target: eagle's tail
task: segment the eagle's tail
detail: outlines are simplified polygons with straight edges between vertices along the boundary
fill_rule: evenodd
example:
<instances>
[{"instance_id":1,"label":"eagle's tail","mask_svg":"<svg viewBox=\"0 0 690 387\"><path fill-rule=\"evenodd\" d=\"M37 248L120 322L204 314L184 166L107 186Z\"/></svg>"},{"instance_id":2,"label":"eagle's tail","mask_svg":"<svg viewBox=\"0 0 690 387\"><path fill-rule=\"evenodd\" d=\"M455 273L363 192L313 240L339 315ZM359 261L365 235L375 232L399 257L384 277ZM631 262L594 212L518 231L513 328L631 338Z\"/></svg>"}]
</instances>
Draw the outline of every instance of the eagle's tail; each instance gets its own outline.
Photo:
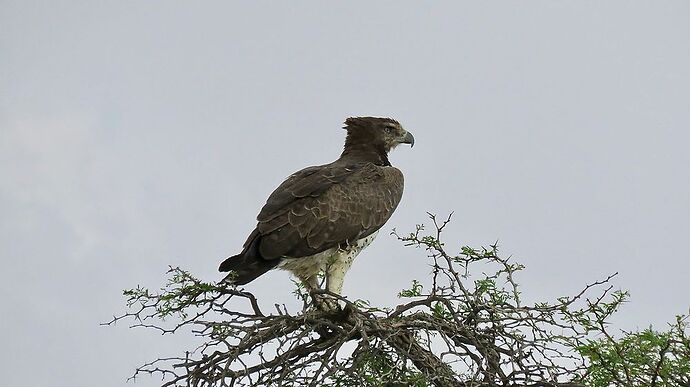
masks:
<instances>
[{"instance_id":1,"label":"eagle's tail","mask_svg":"<svg viewBox=\"0 0 690 387\"><path fill-rule=\"evenodd\" d=\"M267 260L262 257L258 249L258 244L261 238L257 233L241 253L230 257L224 260L219 267L219 271L224 272L230 272L230 274L222 281L237 285L245 285L278 265L279 259Z\"/></svg>"}]
</instances>

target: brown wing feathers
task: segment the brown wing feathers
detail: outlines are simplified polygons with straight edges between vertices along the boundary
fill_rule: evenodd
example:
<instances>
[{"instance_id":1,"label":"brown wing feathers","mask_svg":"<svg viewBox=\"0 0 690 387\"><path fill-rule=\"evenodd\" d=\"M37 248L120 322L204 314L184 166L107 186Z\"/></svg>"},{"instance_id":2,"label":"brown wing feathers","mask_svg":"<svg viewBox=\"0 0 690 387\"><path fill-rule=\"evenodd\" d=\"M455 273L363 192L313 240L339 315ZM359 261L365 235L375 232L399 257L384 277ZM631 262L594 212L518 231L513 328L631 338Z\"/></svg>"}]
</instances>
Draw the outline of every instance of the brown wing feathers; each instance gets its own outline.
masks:
<instances>
[{"instance_id":1,"label":"brown wing feathers","mask_svg":"<svg viewBox=\"0 0 690 387\"><path fill-rule=\"evenodd\" d=\"M368 163L361 166L350 165L346 167L335 165L322 166L322 171L301 171L288 178L269 198L258 217L258 225L247 241L243 252L224 261L220 267L221 271L235 270L240 275L235 282L241 285L248 282L276 266L280 258L286 257L295 258L309 256L345 243L352 243L378 230L389 218L398 204L402 195L403 181L402 173L394 167L383 167Z\"/></svg>"},{"instance_id":2,"label":"brown wing feathers","mask_svg":"<svg viewBox=\"0 0 690 387\"><path fill-rule=\"evenodd\" d=\"M325 166L323 171L310 176L310 180L320 175L319 183L310 182L317 188L308 194L304 191L300 193L301 197L295 197L273 212L262 211L257 228L262 238L258 249L266 260L285 257L297 258L312 255L346 242L353 242L378 230L390 216L399 202L402 192L402 175L397 169L390 167L381 167L368 163L361 166L342 167L337 165ZM332 173L334 168L348 173ZM333 176L340 176L340 179L329 179ZM318 191L318 196L310 195ZM265 208L273 204L269 201Z\"/></svg>"}]
</instances>

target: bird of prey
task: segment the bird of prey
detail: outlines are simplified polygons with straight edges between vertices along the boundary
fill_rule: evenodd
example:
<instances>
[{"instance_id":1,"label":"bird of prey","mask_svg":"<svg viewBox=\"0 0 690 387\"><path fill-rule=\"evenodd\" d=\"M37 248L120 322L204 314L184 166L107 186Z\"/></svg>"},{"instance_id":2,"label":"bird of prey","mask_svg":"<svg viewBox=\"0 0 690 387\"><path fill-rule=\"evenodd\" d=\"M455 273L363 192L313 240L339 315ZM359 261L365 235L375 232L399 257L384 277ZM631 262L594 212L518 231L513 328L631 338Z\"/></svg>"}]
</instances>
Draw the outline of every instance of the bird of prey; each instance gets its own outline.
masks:
<instances>
[{"instance_id":1,"label":"bird of prey","mask_svg":"<svg viewBox=\"0 0 690 387\"><path fill-rule=\"evenodd\" d=\"M232 272L223 280L231 284L244 285L275 267L290 271L303 283L308 292L319 288L318 274L324 272L326 290L336 294L341 293L345 275L357 255L372 242L379 230L391 216L401 200L403 189L403 173L389 163L388 153L400 143L414 145L414 137L394 119L373 117L353 117L346 119L344 127L347 133L343 152L338 159L328 164L308 167L291 175L274 190L257 216L258 223L244 244L242 252L224 260L219 267L220 272Z\"/></svg>"}]
</instances>

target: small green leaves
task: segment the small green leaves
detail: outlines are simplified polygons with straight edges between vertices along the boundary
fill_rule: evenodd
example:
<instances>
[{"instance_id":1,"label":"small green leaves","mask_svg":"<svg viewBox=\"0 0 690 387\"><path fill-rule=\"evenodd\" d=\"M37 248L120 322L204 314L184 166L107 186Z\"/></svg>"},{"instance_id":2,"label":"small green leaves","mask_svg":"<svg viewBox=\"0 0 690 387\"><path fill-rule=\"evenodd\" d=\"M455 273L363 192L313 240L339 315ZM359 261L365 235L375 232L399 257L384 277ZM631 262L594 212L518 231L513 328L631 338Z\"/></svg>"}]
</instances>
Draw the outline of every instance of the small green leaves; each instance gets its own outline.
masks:
<instances>
[{"instance_id":1,"label":"small green leaves","mask_svg":"<svg viewBox=\"0 0 690 387\"><path fill-rule=\"evenodd\" d=\"M399 292L398 295L399 298L403 298L416 297L421 296L421 291L423 290L423 286L418 280L414 279L413 280L412 286L408 289L404 289Z\"/></svg>"},{"instance_id":2,"label":"small green leaves","mask_svg":"<svg viewBox=\"0 0 690 387\"><path fill-rule=\"evenodd\" d=\"M452 319L452 312L447 309L445 305L441 302L434 302L431 308L433 316L439 318L446 320L448 320Z\"/></svg>"},{"instance_id":3,"label":"small green leaves","mask_svg":"<svg viewBox=\"0 0 690 387\"><path fill-rule=\"evenodd\" d=\"M165 286L157 292L153 292L141 286L123 291L128 308L139 308L134 312L127 314L139 321L154 319L164 320L172 315L185 320L189 315L190 310L206 305L210 299L219 294L223 287L212 283L206 283L194 277L188 272L177 267L169 267L168 273L169 277ZM164 328L164 333L169 333Z\"/></svg>"},{"instance_id":4,"label":"small green leaves","mask_svg":"<svg viewBox=\"0 0 690 387\"><path fill-rule=\"evenodd\" d=\"M635 332L625 332L618 340L603 330L600 338L584 340L574 348L589 362L584 381L593 387L606 387L610 386L631 387L644 387L649 386L672 387L689 385L690 379L690 348L687 333L687 316L679 316L680 324L670 324L670 330L663 332L657 331L650 328Z\"/></svg>"},{"instance_id":5,"label":"small green leaves","mask_svg":"<svg viewBox=\"0 0 690 387\"><path fill-rule=\"evenodd\" d=\"M414 231L402 237L392 231L404 244L418 248L429 264L429 276L420 281L414 278L409 288L399 291L400 304L390 309L372 306L367 300L337 299L347 306L335 313L309 309L313 293L297 280L293 294L305 304L303 309L292 315L286 305L276 305L274 313L264 314L253 294L226 283L217 284L201 281L186 271L170 267L167 284L157 292L140 286L123 292L131 312L112 319L111 324L126 317L134 319L134 326L157 329L163 333L174 333L184 326L203 341L201 345L176 357L160 358L137 369L136 374L156 374L164 378L163 386L273 385L292 386L313 385L337 387L370 386L516 386L663 387L690 386L690 344L687 315L680 315L664 332L650 328L635 332L618 332L611 328L612 317L629 298L627 291L615 290L610 281L616 274L587 285L575 295L521 303L517 277L524 265L499 255L497 243L479 248L464 246L449 254L441 236L451 217L442 222L430 213L432 227L417 225Z\"/></svg>"}]
</instances>

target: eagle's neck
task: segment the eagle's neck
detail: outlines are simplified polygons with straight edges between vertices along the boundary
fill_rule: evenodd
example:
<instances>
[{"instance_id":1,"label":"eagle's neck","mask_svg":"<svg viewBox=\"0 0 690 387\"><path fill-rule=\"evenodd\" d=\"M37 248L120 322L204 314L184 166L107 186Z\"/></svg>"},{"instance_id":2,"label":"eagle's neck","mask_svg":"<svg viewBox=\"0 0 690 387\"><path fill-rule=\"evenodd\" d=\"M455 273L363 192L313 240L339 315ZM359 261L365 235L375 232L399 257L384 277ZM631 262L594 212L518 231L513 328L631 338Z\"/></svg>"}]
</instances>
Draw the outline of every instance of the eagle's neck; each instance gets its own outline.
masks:
<instances>
[{"instance_id":1,"label":"eagle's neck","mask_svg":"<svg viewBox=\"0 0 690 387\"><path fill-rule=\"evenodd\" d=\"M341 160L351 160L361 162L369 162L383 166L389 166L391 165L388 158L386 150L383 146L377 146L374 144L346 144L346 145L340 157Z\"/></svg>"}]
</instances>

